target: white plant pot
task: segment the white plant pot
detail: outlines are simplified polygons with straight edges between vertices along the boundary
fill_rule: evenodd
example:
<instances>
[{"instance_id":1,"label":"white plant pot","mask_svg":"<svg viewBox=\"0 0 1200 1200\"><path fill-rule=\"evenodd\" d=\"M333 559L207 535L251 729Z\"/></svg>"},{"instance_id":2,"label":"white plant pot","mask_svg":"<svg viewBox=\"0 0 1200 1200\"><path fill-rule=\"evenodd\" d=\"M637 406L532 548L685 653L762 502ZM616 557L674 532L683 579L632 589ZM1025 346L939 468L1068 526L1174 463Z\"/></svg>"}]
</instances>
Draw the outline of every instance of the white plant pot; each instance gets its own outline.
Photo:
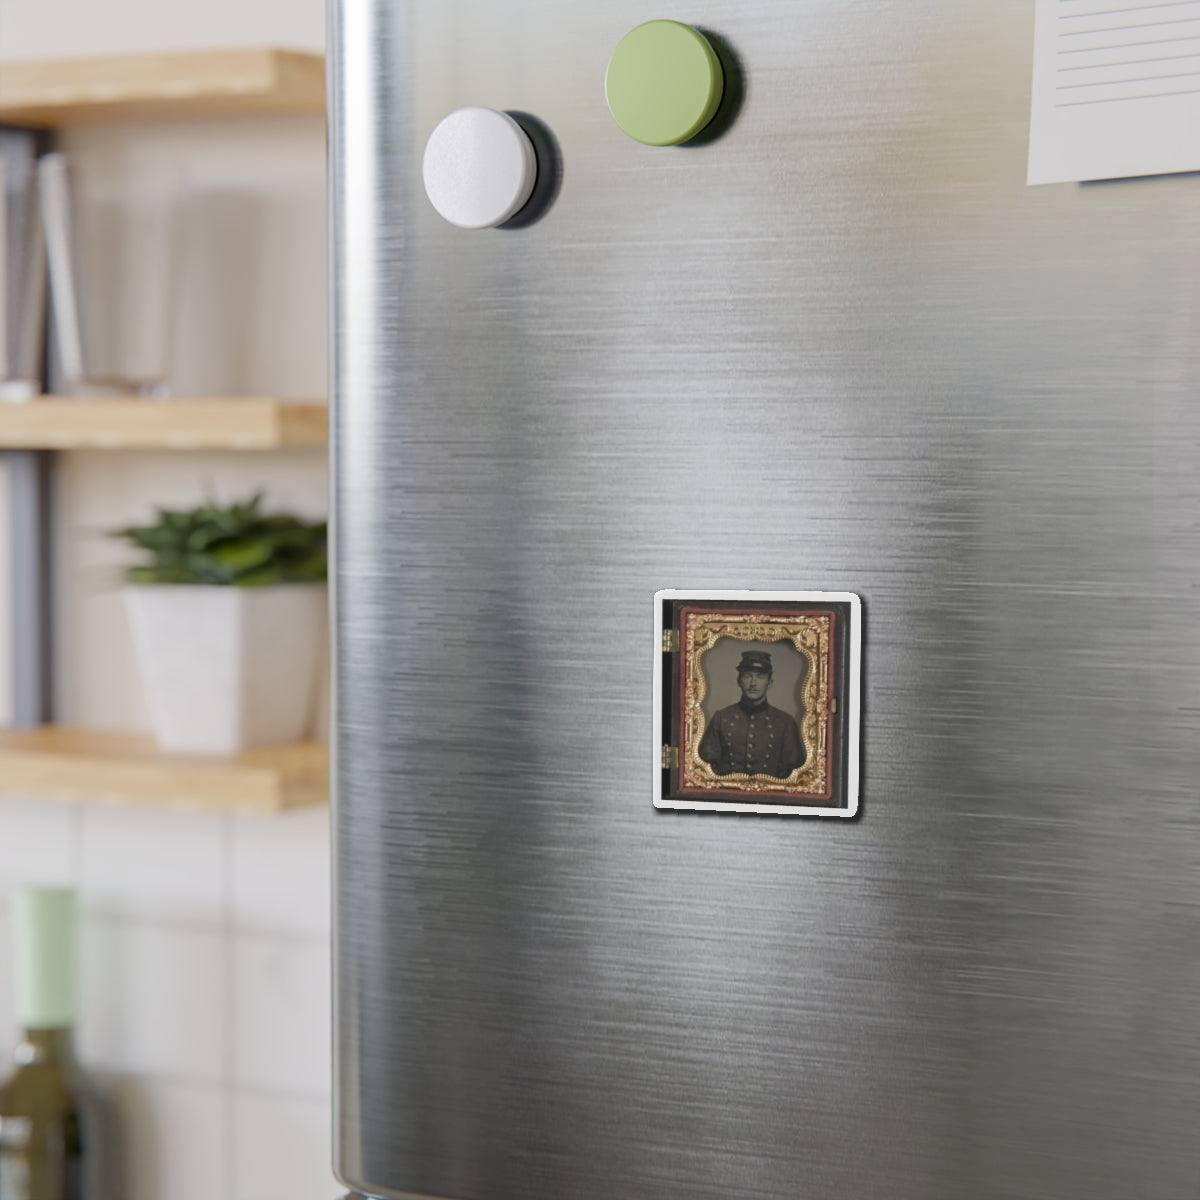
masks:
<instances>
[{"instance_id":1,"label":"white plant pot","mask_svg":"<svg viewBox=\"0 0 1200 1200\"><path fill-rule=\"evenodd\" d=\"M259 588L164 584L127 586L124 593L155 735L161 749L171 752L228 755L253 746L294 741L310 735L319 669L324 657L326 588L321 584L292 584Z\"/></svg>"}]
</instances>

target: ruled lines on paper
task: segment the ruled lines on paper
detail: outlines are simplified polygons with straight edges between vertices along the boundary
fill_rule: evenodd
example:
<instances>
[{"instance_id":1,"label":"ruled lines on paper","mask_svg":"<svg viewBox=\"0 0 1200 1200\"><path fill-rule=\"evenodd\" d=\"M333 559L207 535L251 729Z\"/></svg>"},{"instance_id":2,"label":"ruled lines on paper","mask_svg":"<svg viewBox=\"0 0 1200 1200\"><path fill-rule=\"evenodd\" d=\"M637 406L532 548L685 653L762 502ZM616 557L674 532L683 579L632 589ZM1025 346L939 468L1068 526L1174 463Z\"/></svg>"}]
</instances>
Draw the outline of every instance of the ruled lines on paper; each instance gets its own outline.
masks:
<instances>
[{"instance_id":1,"label":"ruled lines on paper","mask_svg":"<svg viewBox=\"0 0 1200 1200\"><path fill-rule=\"evenodd\" d=\"M1159 174L1200 169L1200 0L1036 0L1033 94L1028 180L1030 184Z\"/></svg>"},{"instance_id":2,"label":"ruled lines on paper","mask_svg":"<svg viewBox=\"0 0 1200 1200\"><path fill-rule=\"evenodd\" d=\"M1104 4L1089 0L1059 0L1056 60L1056 107L1066 107L1159 98L1200 93L1200 0L1162 0L1141 4Z\"/></svg>"}]
</instances>

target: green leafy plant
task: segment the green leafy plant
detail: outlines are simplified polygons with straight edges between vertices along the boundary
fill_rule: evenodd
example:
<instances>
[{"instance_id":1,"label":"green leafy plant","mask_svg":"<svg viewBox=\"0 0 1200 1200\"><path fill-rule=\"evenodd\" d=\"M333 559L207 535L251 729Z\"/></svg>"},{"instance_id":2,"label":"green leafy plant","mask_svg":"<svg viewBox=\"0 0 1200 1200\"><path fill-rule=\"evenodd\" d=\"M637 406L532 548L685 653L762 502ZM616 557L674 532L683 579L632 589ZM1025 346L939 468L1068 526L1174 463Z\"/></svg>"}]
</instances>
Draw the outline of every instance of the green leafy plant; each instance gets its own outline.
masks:
<instances>
[{"instance_id":1,"label":"green leafy plant","mask_svg":"<svg viewBox=\"0 0 1200 1200\"><path fill-rule=\"evenodd\" d=\"M221 507L211 503L186 511L159 510L157 523L114 530L111 536L129 542L152 555L152 563L126 568L125 581L136 584L199 584L252 587L283 583L325 581L327 571L326 522L308 522L289 514L263 514L261 492L244 503Z\"/></svg>"}]
</instances>

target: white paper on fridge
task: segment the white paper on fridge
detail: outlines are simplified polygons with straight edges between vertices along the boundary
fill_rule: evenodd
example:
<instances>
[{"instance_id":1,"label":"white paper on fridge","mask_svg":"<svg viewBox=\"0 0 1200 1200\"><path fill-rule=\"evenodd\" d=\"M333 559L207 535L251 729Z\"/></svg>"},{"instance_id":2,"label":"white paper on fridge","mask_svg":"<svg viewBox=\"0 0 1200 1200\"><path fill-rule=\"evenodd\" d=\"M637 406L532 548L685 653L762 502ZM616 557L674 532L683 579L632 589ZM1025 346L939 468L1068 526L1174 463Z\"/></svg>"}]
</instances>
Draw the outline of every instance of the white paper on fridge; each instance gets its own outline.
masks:
<instances>
[{"instance_id":1,"label":"white paper on fridge","mask_svg":"<svg viewBox=\"0 0 1200 1200\"><path fill-rule=\"evenodd\" d=\"M1034 184L1119 178L1200 170L1200 0L1036 0L1036 16L1031 126L1027 183Z\"/></svg>"}]
</instances>

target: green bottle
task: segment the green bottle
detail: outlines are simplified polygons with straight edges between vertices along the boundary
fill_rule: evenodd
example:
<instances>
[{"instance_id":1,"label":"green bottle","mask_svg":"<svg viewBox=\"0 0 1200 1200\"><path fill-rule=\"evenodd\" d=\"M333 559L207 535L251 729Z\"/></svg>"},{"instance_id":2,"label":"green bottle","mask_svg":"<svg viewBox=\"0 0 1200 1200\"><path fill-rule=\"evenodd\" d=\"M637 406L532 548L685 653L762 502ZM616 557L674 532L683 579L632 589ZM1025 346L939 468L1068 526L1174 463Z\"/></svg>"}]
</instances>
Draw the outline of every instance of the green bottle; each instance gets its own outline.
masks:
<instances>
[{"instance_id":1,"label":"green bottle","mask_svg":"<svg viewBox=\"0 0 1200 1200\"><path fill-rule=\"evenodd\" d=\"M14 892L12 908L15 951L16 1015L22 1032L15 1053L15 1070L0 1089L0 1200L94 1200L85 1182L85 1129L83 1083L74 1062L72 1030L76 1015L76 897L71 889L27 888Z\"/></svg>"}]
</instances>

